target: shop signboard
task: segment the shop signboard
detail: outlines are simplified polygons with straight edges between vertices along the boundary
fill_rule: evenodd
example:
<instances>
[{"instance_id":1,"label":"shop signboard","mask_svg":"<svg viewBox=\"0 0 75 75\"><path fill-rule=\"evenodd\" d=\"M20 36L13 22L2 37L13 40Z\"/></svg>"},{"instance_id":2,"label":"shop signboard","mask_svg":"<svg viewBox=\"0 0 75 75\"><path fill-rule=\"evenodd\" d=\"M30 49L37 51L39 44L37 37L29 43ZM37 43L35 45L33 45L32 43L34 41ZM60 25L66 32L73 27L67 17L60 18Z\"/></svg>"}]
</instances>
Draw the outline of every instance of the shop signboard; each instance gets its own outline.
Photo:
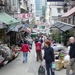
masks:
<instances>
[{"instance_id":1,"label":"shop signboard","mask_svg":"<svg viewBox=\"0 0 75 75\"><path fill-rule=\"evenodd\" d=\"M29 13L24 13L20 14L15 14L16 19L17 18L19 18L24 19L22 18L27 19L31 17L31 14Z\"/></svg>"}]
</instances>

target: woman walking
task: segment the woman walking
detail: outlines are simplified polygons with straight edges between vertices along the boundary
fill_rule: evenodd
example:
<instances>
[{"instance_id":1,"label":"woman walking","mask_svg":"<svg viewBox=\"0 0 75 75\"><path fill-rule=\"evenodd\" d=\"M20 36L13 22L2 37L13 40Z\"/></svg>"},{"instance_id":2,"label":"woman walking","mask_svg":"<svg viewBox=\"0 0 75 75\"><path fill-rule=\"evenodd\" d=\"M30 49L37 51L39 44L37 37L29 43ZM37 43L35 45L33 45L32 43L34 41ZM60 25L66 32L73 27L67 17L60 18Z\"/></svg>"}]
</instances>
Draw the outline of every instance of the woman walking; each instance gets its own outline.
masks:
<instances>
[{"instance_id":1,"label":"woman walking","mask_svg":"<svg viewBox=\"0 0 75 75\"><path fill-rule=\"evenodd\" d=\"M54 51L52 47L50 46L51 44L49 40L47 40L45 41L44 52L44 57L46 65L47 75L50 75L50 71L51 71L51 75L55 75L54 71L52 69L52 64L54 61Z\"/></svg>"},{"instance_id":2,"label":"woman walking","mask_svg":"<svg viewBox=\"0 0 75 75\"><path fill-rule=\"evenodd\" d=\"M27 62L28 54L29 51L30 53L30 50L26 40L25 39L23 46L22 44L22 49L21 47L23 54L23 63L26 62Z\"/></svg>"}]
</instances>

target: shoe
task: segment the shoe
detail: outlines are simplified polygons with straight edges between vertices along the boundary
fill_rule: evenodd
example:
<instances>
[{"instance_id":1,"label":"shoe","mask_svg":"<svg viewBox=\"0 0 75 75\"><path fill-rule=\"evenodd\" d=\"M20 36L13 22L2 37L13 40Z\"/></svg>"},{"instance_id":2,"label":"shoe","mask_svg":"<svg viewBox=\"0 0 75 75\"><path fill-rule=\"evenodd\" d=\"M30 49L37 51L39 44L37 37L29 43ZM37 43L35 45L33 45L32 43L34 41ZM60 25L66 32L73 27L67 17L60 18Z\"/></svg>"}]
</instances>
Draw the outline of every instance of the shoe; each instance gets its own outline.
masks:
<instances>
[{"instance_id":1,"label":"shoe","mask_svg":"<svg viewBox=\"0 0 75 75\"><path fill-rule=\"evenodd\" d=\"M22 62L25 63L25 61Z\"/></svg>"}]
</instances>

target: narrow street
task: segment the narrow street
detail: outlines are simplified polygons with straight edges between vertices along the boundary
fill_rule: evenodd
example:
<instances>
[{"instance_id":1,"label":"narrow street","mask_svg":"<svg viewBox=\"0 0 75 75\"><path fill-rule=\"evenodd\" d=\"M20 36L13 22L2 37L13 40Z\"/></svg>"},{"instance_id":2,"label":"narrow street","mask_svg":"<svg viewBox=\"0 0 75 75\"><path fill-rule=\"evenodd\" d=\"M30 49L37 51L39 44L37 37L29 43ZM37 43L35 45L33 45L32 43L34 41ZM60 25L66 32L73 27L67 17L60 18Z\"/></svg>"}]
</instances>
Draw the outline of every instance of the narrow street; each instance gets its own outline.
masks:
<instances>
[{"instance_id":1,"label":"narrow street","mask_svg":"<svg viewBox=\"0 0 75 75\"><path fill-rule=\"evenodd\" d=\"M0 69L0 75L38 75L38 68L41 63L39 62L41 61L37 62L36 63L36 59L34 58L36 58L35 53L35 47L33 42L33 46L31 52L29 54L28 59L28 63L24 63L23 65L22 60L22 53L20 53L18 57L14 60L5 66ZM62 69L64 70L56 71L56 75L66 75L65 69ZM44 61L43 60L42 64L45 65Z\"/></svg>"}]
</instances>

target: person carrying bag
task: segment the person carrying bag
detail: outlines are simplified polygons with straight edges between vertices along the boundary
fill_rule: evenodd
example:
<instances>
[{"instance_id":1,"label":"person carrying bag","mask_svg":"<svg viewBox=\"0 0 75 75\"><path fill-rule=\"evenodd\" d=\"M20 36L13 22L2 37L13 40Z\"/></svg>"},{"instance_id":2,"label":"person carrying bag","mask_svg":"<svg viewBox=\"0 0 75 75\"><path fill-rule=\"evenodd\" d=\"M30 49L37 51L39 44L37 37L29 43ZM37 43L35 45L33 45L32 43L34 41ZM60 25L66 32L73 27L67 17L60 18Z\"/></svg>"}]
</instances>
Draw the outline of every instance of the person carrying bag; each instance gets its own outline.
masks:
<instances>
[{"instance_id":1,"label":"person carrying bag","mask_svg":"<svg viewBox=\"0 0 75 75\"><path fill-rule=\"evenodd\" d=\"M51 44L49 40L47 40L45 41L44 52L44 57L46 66L47 74L48 75L50 75L50 71L51 71L51 75L55 75L55 71L53 70L52 65L55 61L54 56L54 51L52 47L50 46Z\"/></svg>"}]
</instances>

